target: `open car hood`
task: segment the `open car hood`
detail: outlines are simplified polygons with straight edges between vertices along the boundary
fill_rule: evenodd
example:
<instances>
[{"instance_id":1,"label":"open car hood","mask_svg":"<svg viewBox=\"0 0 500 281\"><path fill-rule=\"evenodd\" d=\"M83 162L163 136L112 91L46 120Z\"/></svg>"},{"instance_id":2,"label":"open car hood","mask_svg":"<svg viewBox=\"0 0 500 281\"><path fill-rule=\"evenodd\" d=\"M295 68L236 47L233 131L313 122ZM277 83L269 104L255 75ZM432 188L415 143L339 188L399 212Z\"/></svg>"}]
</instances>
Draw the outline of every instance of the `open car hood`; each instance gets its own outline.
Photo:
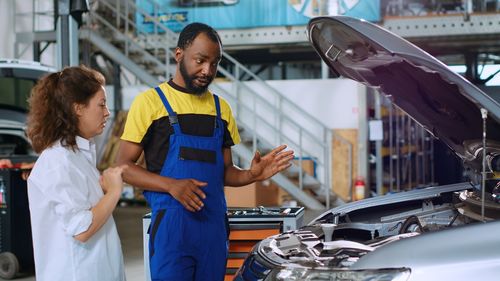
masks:
<instances>
[{"instance_id":1,"label":"open car hood","mask_svg":"<svg viewBox=\"0 0 500 281\"><path fill-rule=\"evenodd\" d=\"M378 26L367 21L341 16L321 17L312 19L308 24L309 39L316 51L327 65L337 74L357 81L367 86L377 88L391 99L393 103L408 114L434 136L440 139L456 153L467 165L475 170L480 170L482 159L483 117L480 109L485 109L487 113L486 122L488 163L490 168L497 164L500 153L500 104L435 58L409 42Z\"/></svg>"}]
</instances>

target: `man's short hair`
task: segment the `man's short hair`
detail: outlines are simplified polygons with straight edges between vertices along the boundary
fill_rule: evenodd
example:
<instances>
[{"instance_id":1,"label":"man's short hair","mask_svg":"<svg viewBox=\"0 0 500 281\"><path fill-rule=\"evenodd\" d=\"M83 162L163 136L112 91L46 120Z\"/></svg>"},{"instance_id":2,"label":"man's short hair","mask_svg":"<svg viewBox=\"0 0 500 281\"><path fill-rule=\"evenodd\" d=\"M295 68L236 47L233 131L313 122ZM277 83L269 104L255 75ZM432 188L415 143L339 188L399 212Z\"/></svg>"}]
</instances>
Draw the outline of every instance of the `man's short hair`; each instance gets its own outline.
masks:
<instances>
[{"instance_id":1,"label":"man's short hair","mask_svg":"<svg viewBox=\"0 0 500 281\"><path fill-rule=\"evenodd\" d=\"M191 23L184 27L180 34L178 40L177 47L184 50L191 45L196 37L201 33L206 34L212 42L218 43L222 46L220 38L216 30L209 26L203 23L195 22L196 23Z\"/></svg>"}]
</instances>

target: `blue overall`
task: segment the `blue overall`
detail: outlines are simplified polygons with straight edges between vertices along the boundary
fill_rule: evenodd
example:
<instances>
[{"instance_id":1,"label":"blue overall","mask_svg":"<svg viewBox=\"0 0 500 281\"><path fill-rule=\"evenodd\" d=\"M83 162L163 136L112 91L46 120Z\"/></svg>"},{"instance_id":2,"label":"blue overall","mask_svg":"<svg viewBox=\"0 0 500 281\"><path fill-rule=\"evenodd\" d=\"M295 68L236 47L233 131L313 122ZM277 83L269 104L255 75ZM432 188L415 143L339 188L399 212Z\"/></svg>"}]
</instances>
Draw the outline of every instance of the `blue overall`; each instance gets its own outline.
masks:
<instances>
[{"instance_id":1,"label":"blue overall","mask_svg":"<svg viewBox=\"0 0 500 281\"><path fill-rule=\"evenodd\" d=\"M210 280L219 281L224 279L228 248L225 216L226 212L226 205L223 188L224 168L222 146L223 142L224 126L221 117L219 99L214 95L215 108L217 113L214 124L213 136L196 136L183 134L179 125L176 114L172 109L161 89L155 88L169 114L169 121L174 131L169 140L169 150L161 171L161 175L172 178L179 179L193 178L208 184L201 188L206 195L206 199L203 200L204 206L200 211L192 212L185 209L177 200L167 193L145 191L144 194L152 210L149 251L151 277L153 281L162 280Z\"/></svg>"}]
</instances>

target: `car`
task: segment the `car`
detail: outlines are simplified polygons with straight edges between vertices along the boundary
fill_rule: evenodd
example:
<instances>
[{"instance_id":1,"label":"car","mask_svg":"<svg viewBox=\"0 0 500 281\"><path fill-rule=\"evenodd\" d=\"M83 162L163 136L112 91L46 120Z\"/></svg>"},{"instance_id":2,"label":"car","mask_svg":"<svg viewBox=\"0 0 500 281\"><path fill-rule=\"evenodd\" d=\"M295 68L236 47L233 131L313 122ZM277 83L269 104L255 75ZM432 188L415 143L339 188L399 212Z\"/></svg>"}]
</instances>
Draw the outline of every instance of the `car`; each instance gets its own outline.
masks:
<instances>
[{"instance_id":1,"label":"car","mask_svg":"<svg viewBox=\"0 0 500 281\"><path fill-rule=\"evenodd\" d=\"M0 118L0 158L7 158L14 157L22 155L27 155L34 156L36 155L31 147L31 145L25 133L25 129L26 125L25 122L21 122L7 119ZM0 115L4 112L8 112L11 110L6 110L0 107Z\"/></svg>"},{"instance_id":2,"label":"car","mask_svg":"<svg viewBox=\"0 0 500 281\"><path fill-rule=\"evenodd\" d=\"M7 105L27 110L27 99L29 96L31 89L40 77L49 73L57 71L52 67L44 65L38 62L12 59L0 59L0 105Z\"/></svg>"},{"instance_id":3,"label":"car","mask_svg":"<svg viewBox=\"0 0 500 281\"><path fill-rule=\"evenodd\" d=\"M0 234L0 276L1 280L15 278L19 272L27 273L33 270L34 264L26 182L25 179L28 171L36 160L37 156L32 147L25 133L28 105L27 101L32 88L39 78L57 70L51 67L43 65L37 62L7 59L0 59Z\"/></svg>"},{"instance_id":4,"label":"car","mask_svg":"<svg viewBox=\"0 0 500 281\"><path fill-rule=\"evenodd\" d=\"M430 280L498 280L500 275L500 184L498 178L500 167L500 104L435 58L402 38L370 22L343 16L312 18L308 25L308 37L314 49L335 74L360 82L389 96L392 102L442 142L461 160L467 174L465 182L424 188L376 197L349 203L328 210L303 227L266 238L256 245L246 258L236 274L234 280L407 280L411 281Z\"/></svg>"},{"instance_id":5,"label":"car","mask_svg":"<svg viewBox=\"0 0 500 281\"><path fill-rule=\"evenodd\" d=\"M6 158L11 160L15 163L20 162L32 162L36 156L25 133L27 113L28 106L27 101L32 88L40 77L47 74L55 71L55 69L37 62L11 59L0 59L0 158L4 159Z\"/></svg>"}]
</instances>

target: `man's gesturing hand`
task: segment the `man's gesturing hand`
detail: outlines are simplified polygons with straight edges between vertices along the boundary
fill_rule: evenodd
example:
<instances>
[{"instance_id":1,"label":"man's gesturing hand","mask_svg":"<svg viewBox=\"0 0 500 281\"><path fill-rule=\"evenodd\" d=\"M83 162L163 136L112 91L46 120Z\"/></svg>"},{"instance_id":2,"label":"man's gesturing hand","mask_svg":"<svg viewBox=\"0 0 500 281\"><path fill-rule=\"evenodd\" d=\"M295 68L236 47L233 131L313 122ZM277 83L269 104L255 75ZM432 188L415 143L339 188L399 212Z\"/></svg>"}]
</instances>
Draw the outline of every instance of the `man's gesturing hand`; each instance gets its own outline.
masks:
<instances>
[{"instance_id":1,"label":"man's gesturing hand","mask_svg":"<svg viewBox=\"0 0 500 281\"><path fill-rule=\"evenodd\" d=\"M294 159L294 154L293 150L285 151L287 145L282 145L277 147L270 152L266 156L261 156L259 152L256 152L252 161L251 166L249 171L254 181L259 181L267 179L273 176L277 173L282 171L290 167L291 165L290 161Z\"/></svg>"},{"instance_id":2,"label":"man's gesturing hand","mask_svg":"<svg viewBox=\"0 0 500 281\"><path fill-rule=\"evenodd\" d=\"M205 199L206 197L205 193L200 189L208 184L194 179L181 179L174 182L169 188L168 192L188 210L192 212L199 211L204 205L201 199Z\"/></svg>"}]
</instances>

